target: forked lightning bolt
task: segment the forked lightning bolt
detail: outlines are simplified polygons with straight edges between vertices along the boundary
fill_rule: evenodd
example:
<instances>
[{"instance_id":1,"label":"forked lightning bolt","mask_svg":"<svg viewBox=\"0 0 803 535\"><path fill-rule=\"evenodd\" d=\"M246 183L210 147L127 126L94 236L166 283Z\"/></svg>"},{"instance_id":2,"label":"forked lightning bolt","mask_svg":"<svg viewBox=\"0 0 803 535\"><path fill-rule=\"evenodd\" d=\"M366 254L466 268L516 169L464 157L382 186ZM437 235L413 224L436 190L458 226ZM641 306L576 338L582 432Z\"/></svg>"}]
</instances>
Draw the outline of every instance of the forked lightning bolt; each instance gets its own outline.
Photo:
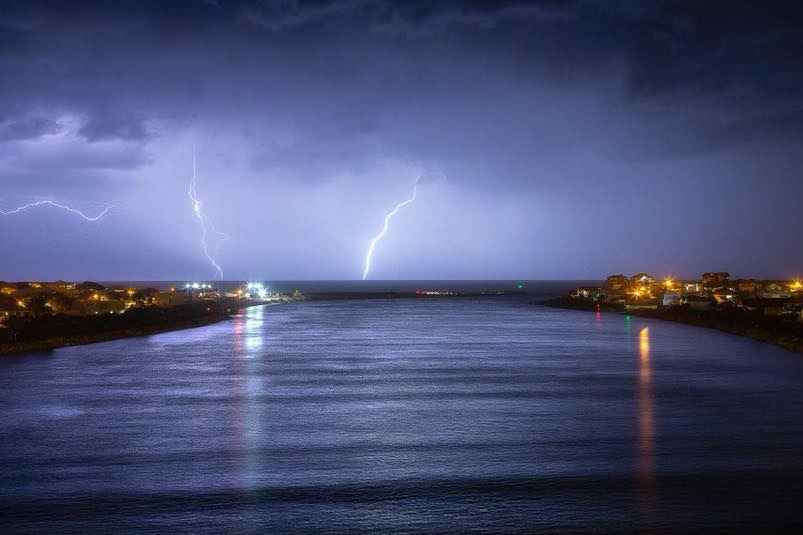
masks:
<instances>
[{"instance_id":1,"label":"forked lightning bolt","mask_svg":"<svg viewBox=\"0 0 803 535\"><path fill-rule=\"evenodd\" d=\"M372 255L376 245L384 236L388 230L390 220L405 206L414 202L417 194L418 181L417 179L413 189L413 195L408 199L400 203L390 212L385 216L383 228L379 234L372 239L365 260L365 266L362 280L366 279L370 270Z\"/></svg>"},{"instance_id":2,"label":"forked lightning bolt","mask_svg":"<svg viewBox=\"0 0 803 535\"><path fill-rule=\"evenodd\" d=\"M188 191L188 195L192 202L194 213L199 223L201 230L201 243L203 252L206 257L214 268L216 276L223 280L223 271L213 255L209 251L207 241L207 224L217 235L222 236L214 229L214 225L202 214L202 204L198 196L197 187L197 176L196 153L193 149L193 174Z\"/></svg>"},{"instance_id":3,"label":"forked lightning bolt","mask_svg":"<svg viewBox=\"0 0 803 535\"><path fill-rule=\"evenodd\" d=\"M89 222L95 222L97 221L109 213L113 206L114 205L109 205L96 215L92 216L87 214L80 210L59 202L48 200L42 200L29 203L8 211L0 210L0 214L5 215L11 215L23 212L36 207L43 206L48 206L60 209L76 215Z\"/></svg>"}]
</instances>

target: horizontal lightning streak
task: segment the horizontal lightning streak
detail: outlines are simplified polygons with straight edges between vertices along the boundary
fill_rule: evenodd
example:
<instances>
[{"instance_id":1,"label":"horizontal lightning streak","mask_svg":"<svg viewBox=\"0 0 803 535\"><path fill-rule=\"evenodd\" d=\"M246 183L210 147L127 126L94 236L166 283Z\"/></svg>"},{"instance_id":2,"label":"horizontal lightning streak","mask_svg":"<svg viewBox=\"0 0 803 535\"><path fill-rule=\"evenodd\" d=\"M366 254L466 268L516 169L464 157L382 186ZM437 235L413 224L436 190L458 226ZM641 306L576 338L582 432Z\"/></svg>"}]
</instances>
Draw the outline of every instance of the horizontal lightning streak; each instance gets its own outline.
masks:
<instances>
[{"instance_id":1,"label":"horizontal lightning streak","mask_svg":"<svg viewBox=\"0 0 803 535\"><path fill-rule=\"evenodd\" d=\"M49 206L69 212L76 215L89 222L96 222L107 214L113 207L113 205L109 205L96 215L92 216L88 215L82 211L65 204L50 200L43 200L29 203L8 211L0 210L0 214L5 215L13 215L40 206Z\"/></svg>"}]
</instances>

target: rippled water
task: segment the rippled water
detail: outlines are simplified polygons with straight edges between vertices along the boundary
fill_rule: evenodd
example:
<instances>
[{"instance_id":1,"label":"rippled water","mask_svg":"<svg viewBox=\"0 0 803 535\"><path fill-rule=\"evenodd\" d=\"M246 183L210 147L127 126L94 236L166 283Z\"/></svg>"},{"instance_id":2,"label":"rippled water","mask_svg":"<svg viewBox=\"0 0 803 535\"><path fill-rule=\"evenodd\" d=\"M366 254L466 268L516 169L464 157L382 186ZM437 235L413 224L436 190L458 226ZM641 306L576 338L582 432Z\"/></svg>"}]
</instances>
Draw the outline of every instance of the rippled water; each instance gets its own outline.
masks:
<instances>
[{"instance_id":1,"label":"rippled water","mask_svg":"<svg viewBox=\"0 0 803 535\"><path fill-rule=\"evenodd\" d=\"M713 331L632 317L558 310L529 305L524 299L481 299L314 302L252 308L229 321L197 329L0 359L0 530L67 532L307 533L374 532L651 532L786 528L802 525L803 449L803 357L767 345Z\"/></svg>"}]
</instances>

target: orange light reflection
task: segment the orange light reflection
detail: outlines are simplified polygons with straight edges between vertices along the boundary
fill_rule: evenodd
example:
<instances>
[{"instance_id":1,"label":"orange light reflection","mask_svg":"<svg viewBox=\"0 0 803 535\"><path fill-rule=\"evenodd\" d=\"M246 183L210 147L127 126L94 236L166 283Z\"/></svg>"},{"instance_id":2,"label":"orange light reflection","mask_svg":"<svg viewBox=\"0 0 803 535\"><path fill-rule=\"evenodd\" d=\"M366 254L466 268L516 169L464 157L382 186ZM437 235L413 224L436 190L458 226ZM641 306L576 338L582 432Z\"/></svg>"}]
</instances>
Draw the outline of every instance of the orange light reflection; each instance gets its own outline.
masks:
<instances>
[{"instance_id":1,"label":"orange light reflection","mask_svg":"<svg viewBox=\"0 0 803 535\"><path fill-rule=\"evenodd\" d=\"M655 443L654 420L654 404L651 380L649 328L645 327L639 333L639 376L637 386L637 409L638 413L637 430L637 472L641 496L646 508L651 509L654 499L653 493L654 481Z\"/></svg>"}]
</instances>

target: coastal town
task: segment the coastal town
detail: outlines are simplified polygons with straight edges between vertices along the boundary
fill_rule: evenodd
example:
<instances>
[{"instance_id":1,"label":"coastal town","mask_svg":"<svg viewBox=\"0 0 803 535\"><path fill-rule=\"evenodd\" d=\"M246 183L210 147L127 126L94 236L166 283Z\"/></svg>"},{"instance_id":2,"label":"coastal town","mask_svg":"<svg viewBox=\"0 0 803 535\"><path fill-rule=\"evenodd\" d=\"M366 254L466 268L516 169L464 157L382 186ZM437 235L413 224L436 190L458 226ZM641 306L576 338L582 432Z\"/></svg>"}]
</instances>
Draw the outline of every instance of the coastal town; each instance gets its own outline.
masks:
<instances>
[{"instance_id":1,"label":"coastal town","mask_svg":"<svg viewBox=\"0 0 803 535\"><path fill-rule=\"evenodd\" d=\"M621 274L609 275L601 286L583 286L574 289L567 297L580 303L591 303L621 308L627 310L652 310L679 307L697 311L735 309L754 312L767 316L776 316L803 321L803 283L800 279L782 280L733 279L728 272L705 272L699 280L677 280L671 277L660 279L642 271L629 277Z\"/></svg>"},{"instance_id":2,"label":"coastal town","mask_svg":"<svg viewBox=\"0 0 803 535\"><path fill-rule=\"evenodd\" d=\"M11 283L0 281L0 354L45 350L60 347L202 326L226 319L242 308L263 304L275 304L306 299L300 291L294 291L289 295L272 291L262 282L249 282L228 290L210 282L190 282L159 288L129 284L105 284L89 281L78 283L61 281L51 282L24 281Z\"/></svg>"},{"instance_id":3,"label":"coastal town","mask_svg":"<svg viewBox=\"0 0 803 535\"><path fill-rule=\"evenodd\" d=\"M413 290L340 290L303 293L297 289L282 293L261 282L234 283L188 282L178 284L154 283L160 287L115 283L106 284L89 281L78 283L59 280L54 282L25 281L21 282L0 282L0 354L20 353L156 333L172 330L197 327L224 320L246 307L312 300L388 299L409 298L427 299L440 298L504 297L524 294L522 285L510 290L457 290L422 288Z\"/></svg>"},{"instance_id":4,"label":"coastal town","mask_svg":"<svg viewBox=\"0 0 803 535\"><path fill-rule=\"evenodd\" d=\"M217 284L206 282L188 282L178 286L172 286L163 289L116 284L107 286L100 283L89 281L78 283L58 280L54 282L39 282L33 281L9 283L0 281L0 329L11 318L25 318L54 315L84 316L104 314L123 314L133 309L168 308L192 304L225 302L232 306L243 306L254 304L284 302L303 299L304 295L297 291L290 295L271 291L261 282L250 282L230 291L222 291Z\"/></svg>"},{"instance_id":5,"label":"coastal town","mask_svg":"<svg viewBox=\"0 0 803 535\"><path fill-rule=\"evenodd\" d=\"M676 322L714 329L783 347L791 351L803 354L803 284L800 279L778 280L732 279L727 272L707 272L698 280L677 280L670 277L659 279L643 272L629 277L619 274L608 276L601 286L584 286L575 288L567 295L545 301L541 304L553 307L601 312L606 311Z\"/></svg>"}]
</instances>

